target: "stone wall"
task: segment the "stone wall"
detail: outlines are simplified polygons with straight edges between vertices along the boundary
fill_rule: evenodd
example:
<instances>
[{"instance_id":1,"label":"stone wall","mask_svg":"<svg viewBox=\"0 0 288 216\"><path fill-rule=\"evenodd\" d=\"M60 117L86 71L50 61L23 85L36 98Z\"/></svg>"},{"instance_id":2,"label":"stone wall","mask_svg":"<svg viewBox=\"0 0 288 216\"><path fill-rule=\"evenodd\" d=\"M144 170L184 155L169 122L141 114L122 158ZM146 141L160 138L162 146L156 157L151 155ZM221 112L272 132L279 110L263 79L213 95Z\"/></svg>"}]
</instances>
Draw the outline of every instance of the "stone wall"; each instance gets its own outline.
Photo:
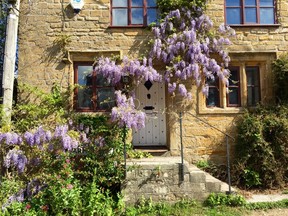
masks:
<instances>
[{"instance_id":1,"label":"stone wall","mask_svg":"<svg viewBox=\"0 0 288 216\"><path fill-rule=\"evenodd\" d=\"M135 57L145 52L146 43L151 35L146 28L110 28L110 0L86 0L84 8L79 14L74 14L73 10L69 4L70 0L26 0L21 2L21 8L19 30L19 81L39 87L48 91L54 83L60 83L63 87L73 84L73 66L62 61L65 54L54 40L67 36L71 39L71 43L64 48L72 53L71 60L93 60L93 55L98 56L100 52L113 53L118 53ZM167 108L168 141L167 145L172 155L179 155L180 139L179 120L178 116L180 111L190 112L183 115L183 142L185 149L185 159L191 162L203 159L211 159L222 164L226 158L226 140L224 135L201 121L204 120L213 126L235 137L235 124L243 110L202 110L203 105L202 94L191 84L191 90L193 94L193 100L189 102L182 101L178 98L167 96ZM273 100L273 95L271 67L271 62L280 54L286 51L288 47L288 1L278 1L279 25L267 27L236 27L237 37L232 40L234 44L227 48L232 56L232 61L243 61L239 57L257 60L258 54L270 52L266 67L264 85L262 87L265 95L262 95L267 102ZM208 6L208 13L212 18L216 26L224 22L224 7L223 0L212 0ZM200 121L190 114L196 115ZM230 139L231 144L235 143Z\"/></svg>"}]
</instances>

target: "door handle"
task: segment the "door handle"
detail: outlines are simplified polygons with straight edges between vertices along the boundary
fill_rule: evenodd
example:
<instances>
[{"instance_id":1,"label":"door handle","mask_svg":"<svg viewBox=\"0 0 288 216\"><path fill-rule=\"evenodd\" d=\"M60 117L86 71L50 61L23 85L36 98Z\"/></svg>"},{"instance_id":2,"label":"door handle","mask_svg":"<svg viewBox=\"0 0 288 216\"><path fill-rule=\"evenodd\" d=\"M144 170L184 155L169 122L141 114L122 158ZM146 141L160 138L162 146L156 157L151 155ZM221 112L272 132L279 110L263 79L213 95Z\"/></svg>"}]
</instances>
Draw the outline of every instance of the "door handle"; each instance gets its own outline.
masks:
<instances>
[{"instance_id":1,"label":"door handle","mask_svg":"<svg viewBox=\"0 0 288 216\"><path fill-rule=\"evenodd\" d=\"M145 110L154 110L156 108L152 106L146 106L142 108Z\"/></svg>"}]
</instances>

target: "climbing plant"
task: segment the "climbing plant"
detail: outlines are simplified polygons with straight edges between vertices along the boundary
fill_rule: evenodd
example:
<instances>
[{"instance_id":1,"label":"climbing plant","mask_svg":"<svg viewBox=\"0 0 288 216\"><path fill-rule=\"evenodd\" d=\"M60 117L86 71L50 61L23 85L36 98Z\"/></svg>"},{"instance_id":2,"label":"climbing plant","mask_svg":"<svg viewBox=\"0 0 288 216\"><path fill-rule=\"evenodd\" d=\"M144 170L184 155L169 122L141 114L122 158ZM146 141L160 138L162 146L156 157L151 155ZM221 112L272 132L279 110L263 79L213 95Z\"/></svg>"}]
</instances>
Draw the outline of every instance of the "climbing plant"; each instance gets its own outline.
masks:
<instances>
[{"instance_id":1,"label":"climbing plant","mask_svg":"<svg viewBox=\"0 0 288 216\"><path fill-rule=\"evenodd\" d=\"M116 85L121 82L121 77L130 76L136 85L142 81L161 82L167 83L169 92L173 94L177 93L191 100L192 96L187 90L185 86L194 84L198 87L202 89L203 94L208 95L208 85L205 85L205 78L214 80L217 76L224 84L228 85L229 71L226 69L229 63L230 59L224 48L230 44L229 36L235 36L235 31L228 26L220 25L218 29L214 28L213 23L209 17L205 14L205 4L208 1L198 0L189 2L181 0L170 0L168 1L159 1L158 4L162 9L167 7L167 11L176 7L181 8L169 12L163 11L164 18L160 21L159 25L152 27L153 38L150 42L149 51L146 57L139 59L130 59L126 56L118 63L114 60L110 58L99 58L95 69L113 84ZM122 125L126 125L129 128L134 128L138 129L144 127L145 115L143 112L136 110L133 100L134 93L133 89L129 92L116 91L117 107L112 108L112 120L117 121ZM163 72L157 71L153 66L157 62L167 66ZM218 63L215 58L211 57L212 53L217 55L220 60Z\"/></svg>"}]
</instances>

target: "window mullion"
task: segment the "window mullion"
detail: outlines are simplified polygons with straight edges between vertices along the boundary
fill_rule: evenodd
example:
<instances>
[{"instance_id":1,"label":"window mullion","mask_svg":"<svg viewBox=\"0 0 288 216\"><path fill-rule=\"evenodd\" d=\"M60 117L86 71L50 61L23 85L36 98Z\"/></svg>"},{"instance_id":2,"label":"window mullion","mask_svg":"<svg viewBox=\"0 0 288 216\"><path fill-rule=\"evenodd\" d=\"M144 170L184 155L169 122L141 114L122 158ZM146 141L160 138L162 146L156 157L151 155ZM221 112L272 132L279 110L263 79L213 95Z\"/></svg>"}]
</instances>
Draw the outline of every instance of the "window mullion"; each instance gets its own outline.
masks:
<instances>
[{"instance_id":1,"label":"window mullion","mask_svg":"<svg viewBox=\"0 0 288 216\"><path fill-rule=\"evenodd\" d=\"M257 16L256 19L258 20L256 20L258 25L259 23L260 25L260 0L256 0L256 12Z\"/></svg>"},{"instance_id":2,"label":"window mullion","mask_svg":"<svg viewBox=\"0 0 288 216\"><path fill-rule=\"evenodd\" d=\"M127 7L128 11L128 26L132 24L132 2L131 1L133 0L127 0L128 2L128 9Z\"/></svg>"},{"instance_id":3,"label":"window mullion","mask_svg":"<svg viewBox=\"0 0 288 216\"><path fill-rule=\"evenodd\" d=\"M143 21L145 26L147 26L148 23L147 18L147 11L148 13L147 4L147 0L143 0L143 19L144 17Z\"/></svg>"},{"instance_id":4,"label":"window mullion","mask_svg":"<svg viewBox=\"0 0 288 216\"><path fill-rule=\"evenodd\" d=\"M246 23L245 14L245 9L244 0L241 0L240 5L240 9L241 23L244 24Z\"/></svg>"}]
</instances>

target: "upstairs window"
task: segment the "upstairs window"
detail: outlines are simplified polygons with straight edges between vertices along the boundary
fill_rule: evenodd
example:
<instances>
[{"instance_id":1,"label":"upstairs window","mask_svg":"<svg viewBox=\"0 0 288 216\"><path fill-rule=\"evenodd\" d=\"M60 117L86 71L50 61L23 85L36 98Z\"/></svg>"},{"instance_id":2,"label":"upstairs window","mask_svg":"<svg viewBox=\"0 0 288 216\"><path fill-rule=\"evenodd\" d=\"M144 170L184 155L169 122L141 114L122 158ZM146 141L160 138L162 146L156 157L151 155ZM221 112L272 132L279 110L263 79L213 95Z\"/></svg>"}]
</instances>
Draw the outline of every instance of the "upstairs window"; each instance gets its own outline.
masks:
<instances>
[{"instance_id":1,"label":"upstairs window","mask_svg":"<svg viewBox=\"0 0 288 216\"><path fill-rule=\"evenodd\" d=\"M252 24L268 25L275 24L276 22L275 14L276 10L275 8L276 6L275 0L225 0L225 4L226 22L229 25L254 25Z\"/></svg>"},{"instance_id":2,"label":"upstairs window","mask_svg":"<svg viewBox=\"0 0 288 216\"><path fill-rule=\"evenodd\" d=\"M78 86L75 91L75 107L77 111L93 112L94 111L100 112L106 111L110 111L115 104L114 93L114 88L99 74L94 70L92 66L93 62L74 62L74 83Z\"/></svg>"},{"instance_id":3,"label":"upstairs window","mask_svg":"<svg viewBox=\"0 0 288 216\"><path fill-rule=\"evenodd\" d=\"M122 27L129 26L135 27L140 26L146 26L152 23L157 21L157 9L156 0L112 0L111 3L111 25L114 26L124 26Z\"/></svg>"}]
</instances>

